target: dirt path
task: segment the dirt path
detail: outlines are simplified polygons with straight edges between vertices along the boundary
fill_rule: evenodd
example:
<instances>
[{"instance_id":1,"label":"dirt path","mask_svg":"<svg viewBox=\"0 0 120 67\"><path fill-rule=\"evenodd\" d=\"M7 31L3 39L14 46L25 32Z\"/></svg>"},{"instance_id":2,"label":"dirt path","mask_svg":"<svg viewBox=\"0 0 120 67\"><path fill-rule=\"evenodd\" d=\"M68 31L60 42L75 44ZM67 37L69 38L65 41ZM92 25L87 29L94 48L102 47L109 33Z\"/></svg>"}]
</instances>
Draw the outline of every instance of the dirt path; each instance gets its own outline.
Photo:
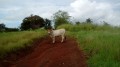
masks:
<instances>
[{"instance_id":1,"label":"dirt path","mask_svg":"<svg viewBox=\"0 0 120 67\"><path fill-rule=\"evenodd\" d=\"M75 40L70 38L67 38L65 42L64 43L60 43L60 39L61 40L58 36L56 42L57 43L53 44L51 42L51 38L47 37L45 38L41 41L39 43L30 54L25 56L26 57L21 58L18 60L12 65L9 67L87 67L86 62L85 56L83 52L81 51L83 50L79 50L79 47L78 49L77 44Z\"/></svg>"}]
</instances>

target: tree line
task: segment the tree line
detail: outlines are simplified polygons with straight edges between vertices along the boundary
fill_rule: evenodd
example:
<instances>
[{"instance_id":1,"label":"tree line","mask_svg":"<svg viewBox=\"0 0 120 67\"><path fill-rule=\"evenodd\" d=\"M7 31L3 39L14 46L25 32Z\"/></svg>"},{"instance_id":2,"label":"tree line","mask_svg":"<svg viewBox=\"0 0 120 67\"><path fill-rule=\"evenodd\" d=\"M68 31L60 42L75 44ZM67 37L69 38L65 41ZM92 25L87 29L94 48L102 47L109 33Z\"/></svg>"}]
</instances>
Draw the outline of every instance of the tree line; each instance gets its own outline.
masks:
<instances>
[{"instance_id":1,"label":"tree line","mask_svg":"<svg viewBox=\"0 0 120 67\"><path fill-rule=\"evenodd\" d=\"M20 28L8 28L4 25L6 24L1 23L0 26L0 32L5 31L9 31L7 32L14 31L19 31L22 30L20 31L27 30L32 30L37 29L43 27L45 28L43 29L48 29L52 28L51 24L51 20L50 20L46 18L45 19L37 15L35 15L31 14L30 16L26 17L22 20L22 22L20 26ZM56 29L59 25L70 23L71 21L70 20L71 16L65 11L63 11L59 10L59 11L53 14L53 21L55 25L54 25ZM90 18L86 19L87 20L83 23L93 23L92 19ZM82 22L77 21L79 22L75 22L76 24L80 24ZM104 22L106 25L110 25L108 23Z\"/></svg>"},{"instance_id":2,"label":"tree line","mask_svg":"<svg viewBox=\"0 0 120 67\"><path fill-rule=\"evenodd\" d=\"M15 31L19 31L19 29L17 28L9 28L4 25L6 24L1 23L0 26L0 32L10 32Z\"/></svg>"}]
</instances>

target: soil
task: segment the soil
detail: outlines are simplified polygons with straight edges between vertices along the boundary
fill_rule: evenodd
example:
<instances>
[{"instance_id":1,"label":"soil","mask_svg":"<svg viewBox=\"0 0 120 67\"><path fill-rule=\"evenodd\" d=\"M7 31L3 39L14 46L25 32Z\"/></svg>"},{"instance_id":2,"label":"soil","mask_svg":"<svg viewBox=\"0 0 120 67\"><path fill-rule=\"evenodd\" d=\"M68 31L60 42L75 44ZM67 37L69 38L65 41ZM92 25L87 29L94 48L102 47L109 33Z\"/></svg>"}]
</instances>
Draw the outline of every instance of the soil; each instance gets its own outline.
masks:
<instances>
[{"instance_id":1,"label":"soil","mask_svg":"<svg viewBox=\"0 0 120 67\"><path fill-rule=\"evenodd\" d=\"M5 60L1 61L0 62L0 67L88 67L86 61L86 57L84 53L78 46L78 44L74 38L71 38L67 37L65 41L62 43L60 42L61 38L60 37L56 37L56 41L53 45L51 38L47 36L47 37L40 39L37 40L33 45L34 46L28 47L27 48L11 54L8 56L7 56Z\"/></svg>"}]
</instances>

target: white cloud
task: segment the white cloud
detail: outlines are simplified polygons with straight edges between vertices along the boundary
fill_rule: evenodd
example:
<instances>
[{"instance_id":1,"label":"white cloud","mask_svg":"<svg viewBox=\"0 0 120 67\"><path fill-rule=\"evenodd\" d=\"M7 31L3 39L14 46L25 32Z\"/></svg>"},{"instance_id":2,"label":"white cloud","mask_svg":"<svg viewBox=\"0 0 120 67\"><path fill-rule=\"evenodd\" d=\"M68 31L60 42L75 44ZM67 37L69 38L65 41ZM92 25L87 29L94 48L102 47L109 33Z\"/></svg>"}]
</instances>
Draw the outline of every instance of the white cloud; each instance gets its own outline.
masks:
<instances>
[{"instance_id":1,"label":"white cloud","mask_svg":"<svg viewBox=\"0 0 120 67\"><path fill-rule=\"evenodd\" d=\"M118 19L120 16L116 14L116 13L113 9L113 7L110 3L98 2L94 0L75 0L74 2L69 5L73 8L71 9L73 9L71 13L70 11L71 16L72 16L79 19L84 19L84 20L88 18L92 18L94 20L98 23L101 21L105 21L111 24L112 25L116 25L120 24L120 21L119 23L120 19Z\"/></svg>"},{"instance_id":2,"label":"white cloud","mask_svg":"<svg viewBox=\"0 0 120 67\"><path fill-rule=\"evenodd\" d=\"M11 25L7 25L11 23L12 24L16 23L15 22L20 24L24 18L32 14L42 16L40 17L47 18L51 18L52 14L57 11L57 9L60 7L58 6L53 5L55 4L49 3L44 3L38 2L34 1L36 2L30 2L22 3L22 6L21 4L17 5L17 4L9 6L6 6L5 4L5 8L3 4L2 6L4 7L0 7L0 13L1 11L0 16L1 14L0 18L0 22L4 23L8 26L10 27L14 27L14 25L10 26ZM18 26L20 25L15 25L15 27ZM10 5L9 3L8 5Z\"/></svg>"},{"instance_id":3,"label":"white cloud","mask_svg":"<svg viewBox=\"0 0 120 67\"><path fill-rule=\"evenodd\" d=\"M119 16L120 18L120 12L119 14L120 9L119 8L120 4L119 0L116 1L112 0L109 1L111 2L109 2L108 2L109 0L102 0L103 1L99 0L0 0L0 22L4 22L7 26L13 27L15 26L11 25L13 26L10 26L10 22L12 24L17 23L17 24L19 23L20 24L25 17L31 15L31 14L38 15L44 18L48 18L51 19L51 17L53 14L54 13L58 11L58 10L62 10L66 11L72 16L76 19L78 19L82 21L85 21L85 19L90 18L91 18L96 21L98 22L103 21L109 22L109 23L113 25L117 25L119 24L120 26L120 24L119 20L120 22ZM116 2L111 4L112 1ZM20 25L16 25L15 27L18 26Z\"/></svg>"},{"instance_id":4,"label":"white cloud","mask_svg":"<svg viewBox=\"0 0 120 67\"><path fill-rule=\"evenodd\" d=\"M11 24L15 23L16 20L16 23L21 23L24 18L31 15L31 14L36 15L38 15L44 18L48 18L51 19L51 17L53 14L54 13L61 9L63 9L67 6L64 4L60 4L60 2L62 3L63 1L58 1L56 0L56 2L53 0L40 0L42 1L37 0L33 1L34 0L27 0L23 1L17 0L0 0L0 13L1 11L0 16L0 22L2 22L6 24L7 24L7 26L8 26L12 27L13 25L12 26L8 25L8 22L10 24L11 22Z\"/></svg>"}]
</instances>

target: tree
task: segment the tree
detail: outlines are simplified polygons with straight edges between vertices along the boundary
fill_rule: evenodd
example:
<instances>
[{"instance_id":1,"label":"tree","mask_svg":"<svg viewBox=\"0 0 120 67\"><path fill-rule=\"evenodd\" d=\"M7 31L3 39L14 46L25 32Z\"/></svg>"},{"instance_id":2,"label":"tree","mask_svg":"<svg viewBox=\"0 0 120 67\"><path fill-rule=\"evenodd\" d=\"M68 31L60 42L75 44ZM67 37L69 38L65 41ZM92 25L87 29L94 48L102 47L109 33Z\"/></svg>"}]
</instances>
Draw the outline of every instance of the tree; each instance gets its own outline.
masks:
<instances>
[{"instance_id":1,"label":"tree","mask_svg":"<svg viewBox=\"0 0 120 67\"><path fill-rule=\"evenodd\" d=\"M78 20L76 23L75 21L76 25L77 25L81 24L80 23Z\"/></svg>"},{"instance_id":2,"label":"tree","mask_svg":"<svg viewBox=\"0 0 120 67\"><path fill-rule=\"evenodd\" d=\"M86 18L86 23L92 23L92 19L88 18L87 20Z\"/></svg>"},{"instance_id":3,"label":"tree","mask_svg":"<svg viewBox=\"0 0 120 67\"><path fill-rule=\"evenodd\" d=\"M5 27L6 29L5 24L1 23L0 26L0 32L1 32L5 31Z\"/></svg>"},{"instance_id":4,"label":"tree","mask_svg":"<svg viewBox=\"0 0 120 67\"><path fill-rule=\"evenodd\" d=\"M59 10L59 11L54 14L53 15L53 19L55 23L55 28L60 25L62 24L69 23L70 16L69 15L67 12Z\"/></svg>"},{"instance_id":5,"label":"tree","mask_svg":"<svg viewBox=\"0 0 120 67\"><path fill-rule=\"evenodd\" d=\"M52 28L51 24L51 20L47 19L45 19L45 29L51 29Z\"/></svg>"},{"instance_id":6,"label":"tree","mask_svg":"<svg viewBox=\"0 0 120 67\"><path fill-rule=\"evenodd\" d=\"M36 15L33 16L32 14L31 16L24 18L22 23L21 24L21 28L20 26L21 30L23 30L36 29L44 26L45 24L45 23L44 19Z\"/></svg>"},{"instance_id":7,"label":"tree","mask_svg":"<svg viewBox=\"0 0 120 67\"><path fill-rule=\"evenodd\" d=\"M17 28L7 28L6 26L5 31L8 32L16 32L20 30Z\"/></svg>"},{"instance_id":8,"label":"tree","mask_svg":"<svg viewBox=\"0 0 120 67\"><path fill-rule=\"evenodd\" d=\"M105 21L103 21L103 25L108 26L110 26L110 24L109 24Z\"/></svg>"}]
</instances>

